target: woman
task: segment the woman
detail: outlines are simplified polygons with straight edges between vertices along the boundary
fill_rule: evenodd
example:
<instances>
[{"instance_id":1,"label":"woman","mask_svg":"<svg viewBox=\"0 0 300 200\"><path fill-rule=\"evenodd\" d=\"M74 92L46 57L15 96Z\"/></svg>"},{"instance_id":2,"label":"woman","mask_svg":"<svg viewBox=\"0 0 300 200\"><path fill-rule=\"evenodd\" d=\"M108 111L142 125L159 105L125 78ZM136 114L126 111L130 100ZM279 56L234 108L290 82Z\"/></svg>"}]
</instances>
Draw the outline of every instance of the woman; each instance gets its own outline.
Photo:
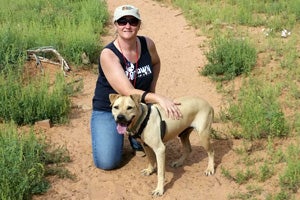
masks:
<instances>
[{"instance_id":1,"label":"woman","mask_svg":"<svg viewBox=\"0 0 300 200\"><path fill-rule=\"evenodd\" d=\"M102 51L100 55L99 70L99 74L93 99L93 110L91 120L92 143L93 151L93 157L96 167L106 170L110 170L118 167L121 161L124 136L118 133L116 127L116 123L112 115L109 98L109 93L118 93L122 95L140 94L144 102L149 103L156 103L160 104L167 114L167 116L176 119L180 118L181 114L177 106L178 104L172 100L159 94L155 93L155 89L160 69L160 60L154 42L149 38L137 35L141 25L141 20L139 11L136 7L129 5L123 5L115 9L113 20L117 34L116 39L107 45ZM142 150L141 146L134 138L129 138L131 145L134 150Z\"/></svg>"}]
</instances>

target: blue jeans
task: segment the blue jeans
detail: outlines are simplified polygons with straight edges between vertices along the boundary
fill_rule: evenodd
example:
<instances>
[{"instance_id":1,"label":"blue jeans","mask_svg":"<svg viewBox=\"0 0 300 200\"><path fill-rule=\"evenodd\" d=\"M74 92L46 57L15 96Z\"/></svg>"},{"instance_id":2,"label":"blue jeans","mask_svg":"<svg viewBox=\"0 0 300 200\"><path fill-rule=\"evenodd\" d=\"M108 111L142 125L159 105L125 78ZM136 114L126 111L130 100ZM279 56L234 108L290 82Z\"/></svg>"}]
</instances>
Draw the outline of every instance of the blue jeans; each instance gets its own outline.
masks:
<instances>
[{"instance_id":1,"label":"blue jeans","mask_svg":"<svg viewBox=\"0 0 300 200\"><path fill-rule=\"evenodd\" d=\"M124 135L118 133L116 127L116 123L113 117L111 112L101 111L97 111L93 110L91 118L91 133L92 143L93 157L94 163L97 168L100 168L105 170L109 170L117 168L120 164L122 160L123 147L124 141ZM133 149L140 150L141 146L136 140L130 137L130 143Z\"/></svg>"}]
</instances>

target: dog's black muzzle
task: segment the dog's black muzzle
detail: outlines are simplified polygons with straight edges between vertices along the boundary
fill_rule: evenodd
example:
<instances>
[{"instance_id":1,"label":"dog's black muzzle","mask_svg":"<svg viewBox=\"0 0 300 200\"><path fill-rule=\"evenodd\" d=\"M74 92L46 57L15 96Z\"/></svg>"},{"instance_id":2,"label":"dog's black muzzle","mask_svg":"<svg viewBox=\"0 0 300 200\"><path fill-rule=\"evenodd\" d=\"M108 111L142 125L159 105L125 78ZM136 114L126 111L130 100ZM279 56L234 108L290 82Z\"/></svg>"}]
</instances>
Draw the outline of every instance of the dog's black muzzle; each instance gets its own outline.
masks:
<instances>
[{"instance_id":1,"label":"dog's black muzzle","mask_svg":"<svg viewBox=\"0 0 300 200\"><path fill-rule=\"evenodd\" d=\"M116 122L123 125L129 125L131 122L131 120L128 121L125 116L126 115L121 114L117 115L117 117Z\"/></svg>"}]
</instances>

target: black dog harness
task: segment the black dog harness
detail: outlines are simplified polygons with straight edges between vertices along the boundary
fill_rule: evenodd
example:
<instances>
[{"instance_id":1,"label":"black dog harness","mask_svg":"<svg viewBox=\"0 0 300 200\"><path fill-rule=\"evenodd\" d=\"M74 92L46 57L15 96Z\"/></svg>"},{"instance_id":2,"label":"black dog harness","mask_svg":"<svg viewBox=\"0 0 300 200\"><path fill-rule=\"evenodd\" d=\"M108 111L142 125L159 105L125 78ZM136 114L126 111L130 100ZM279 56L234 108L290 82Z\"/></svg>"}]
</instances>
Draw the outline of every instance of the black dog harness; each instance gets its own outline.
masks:
<instances>
[{"instance_id":1,"label":"black dog harness","mask_svg":"<svg viewBox=\"0 0 300 200\"><path fill-rule=\"evenodd\" d=\"M152 104L147 104L148 110L147 114L140 127L137 133L135 133L132 137L136 139L137 138L141 139L141 135L147 124L148 123L151 112L151 108ZM163 139L165 135L166 129L166 125L165 121L163 121L160 113L158 109L159 108L156 108L158 112L160 119L160 130L161 138Z\"/></svg>"}]
</instances>

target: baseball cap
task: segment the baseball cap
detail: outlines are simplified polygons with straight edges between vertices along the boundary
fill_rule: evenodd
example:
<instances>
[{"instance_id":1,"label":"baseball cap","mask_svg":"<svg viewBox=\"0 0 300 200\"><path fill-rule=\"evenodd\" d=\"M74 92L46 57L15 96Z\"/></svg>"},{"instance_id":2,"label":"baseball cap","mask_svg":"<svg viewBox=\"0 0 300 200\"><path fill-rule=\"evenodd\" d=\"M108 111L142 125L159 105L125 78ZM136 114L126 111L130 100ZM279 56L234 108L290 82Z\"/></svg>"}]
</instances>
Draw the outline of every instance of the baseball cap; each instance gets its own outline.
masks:
<instances>
[{"instance_id":1,"label":"baseball cap","mask_svg":"<svg viewBox=\"0 0 300 200\"><path fill-rule=\"evenodd\" d=\"M123 5L118 7L117 7L114 12L113 22L114 20L114 22L121 18L121 17L128 16L132 16L140 20L141 20L139 12L139 9L131 5Z\"/></svg>"}]
</instances>

